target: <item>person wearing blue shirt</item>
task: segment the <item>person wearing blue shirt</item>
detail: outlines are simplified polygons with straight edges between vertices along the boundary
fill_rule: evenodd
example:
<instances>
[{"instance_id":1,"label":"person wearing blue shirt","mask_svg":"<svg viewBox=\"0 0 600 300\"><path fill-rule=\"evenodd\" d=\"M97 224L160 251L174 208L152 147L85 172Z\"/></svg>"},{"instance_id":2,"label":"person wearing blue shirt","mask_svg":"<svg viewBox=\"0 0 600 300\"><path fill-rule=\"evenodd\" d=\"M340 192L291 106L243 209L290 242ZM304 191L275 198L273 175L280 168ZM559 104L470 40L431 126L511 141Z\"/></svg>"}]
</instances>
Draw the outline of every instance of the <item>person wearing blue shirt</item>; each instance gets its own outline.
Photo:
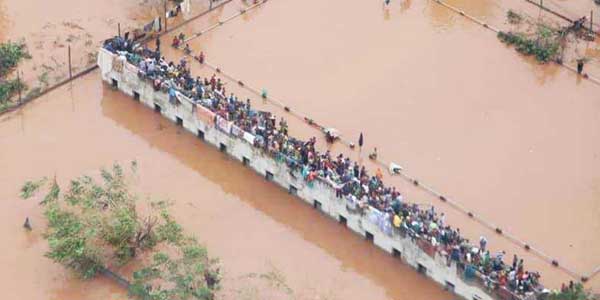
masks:
<instances>
[{"instance_id":1,"label":"person wearing blue shirt","mask_svg":"<svg viewBox=\"0 0 600 300\"><path fill-rule=\"evenodd\" d=\"M175 90L171 85L168 90L169 100L171 103L175 103L176 101L176 92Z\"/></svg>"}]
</instances>

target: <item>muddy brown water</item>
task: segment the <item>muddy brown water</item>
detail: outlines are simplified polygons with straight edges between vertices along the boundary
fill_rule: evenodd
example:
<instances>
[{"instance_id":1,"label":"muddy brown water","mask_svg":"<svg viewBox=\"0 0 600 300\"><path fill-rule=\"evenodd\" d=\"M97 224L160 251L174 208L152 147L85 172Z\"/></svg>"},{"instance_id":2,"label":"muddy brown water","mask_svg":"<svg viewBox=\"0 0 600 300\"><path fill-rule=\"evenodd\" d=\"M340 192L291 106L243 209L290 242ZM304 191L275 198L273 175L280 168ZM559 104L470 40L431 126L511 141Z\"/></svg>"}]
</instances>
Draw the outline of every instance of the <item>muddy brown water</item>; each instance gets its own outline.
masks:
<instances>
[{"instance_id":1,"label":"muddy brown water","mask_svg":"<svg viewBox=\"0 0 600 300\"><path fill-rule=\"evenodd\" d=\"M135 1L99 1L91 3L84 1L58 0L51 3L35 0L16 1L12 0L1 0L0 8L0 40L25 41L33 58L22 63L18 68L22 76L32 88L55 82L68 76L68 46L71 46L72 66L76 72L94 60L88 54L93 52L101 43L102 39L117 34L117 24L122 23L123 31L137 23L130 12Z\"/></svg>"},{"instance_id":2,"label":"muddy brown water","mask_svg":"<svg viewBox=\"0 0 600 300\"><path fill-rule=\"evenodd\" d=\"M382 157L402 164L410 174L446 193L477 213L585 273L600 263L600 206L597 182L598 88L554 66L540 66L501 45L491 33L434 4L423 1L393 1L389 9L353 1L304 1L274 0L194 41L192 47L207 52L208 60L255 87L264 87L274 96L352 138L364 131L367 149L377 146ZM427 280L270 184L119 93L104 88L96 72L14 114L0 117L0 198L2 202L2 233L12 254L1 258L4 270L0 275L8 291L7 298L53 299L104 299L122 295L122 290L105 280L81 283L42 256L45 246L38 227L28 236L19 228L25 216L32 216L35 228L41 217L36 203L17 201L17 190L24 180L54 174L63 180L117 161L125 163L135 158L141 164L139 186L144 192L177 200L175 216L204 242L212 253L222 259L226 275L226 298L234 299L257 292L239 282L249 273L277 271L300 297L330 299L448 299L452 297ZM546 282L555 285L569 278L477 224L398 179L387 178L416 202L434 203L448 214L448 222L458 225L472 239L486 233L493 247L524 255L533 269L541 270ZM12 24L0 34L16 36L31 29L16 20L14 7L32 13L13 0L0 1L0 10L11 7L0 21ZM491 1L470 2L454 0L454 4L472 8L473 14L501 22L503 12ZM184 29L190 34L234 13L242 4L235 2ZM93 8L108 16L133 4L108 2ZM290 119L292 133L305 137L319 134L295 119ZM69 0L47 11L59 23ZM89 25L95 31L113 31L105 25ZM209 76L213 71L195 66L196 72ZM332 150L358 155L336 144ZM255 99L260 107L278 110ZM249 95L229 84L230 90ZM169 57L178 57L178 53L168 52ZM123 12L124 20L133 15Z\"/></svg>"},{"instance_id":3,"label":"muddy brown water","mask_svg":"<svg viewBox=\"0 0 600 300\"><path fill-rule=\"evenodd\" d=\"M162 15L163 7L163 0L125 0L89 1L55 0L50 5L47 1L33 0L0 0L0 40L25 41L32 58L23 62L18 69L30 88L43 87L67 77L69 73L68 64L68 47L71 46L71 63L74 73L95 62L95 52L105 39L117 35L120 26L122 34L135 28L139 28L158 15ZM192 14L206 10L208 6L208 0L193 0ZM177 24L183 20L181 16L168 22Z\"/></svg>"},{"instance_id":4,"label":"muddy brown water","mask_svg":"<svg viewBox=\"0 0 600 300\"><path fill-rule=\"evenodd\" d=\"M378 146L382 158L400 163L409 173L455 199L479 216L514 234L578 272L585 275L600 264L600 209L597 168L599 163L597 142L599 117L598 87L555 65L540 65L498 42L495 34L434 3L410 1L408 9L394 1L387 15L381 6L369 6L359 1L297 2L283 0L271 2L255 11L252 18L238 18L193 41L192 48L207 53L208 61L255 88L266 88L271 95L285 102L293 109L304 112L322 124L337 128L348 137L356 139L361 131L366 135L368 150ZM569 277L490 232L447 207L441 206L450 216L450 220L475 240L483 233L493 240L496 248L526 256L532 269L541 270L546 282L555 286ZM492 21L504 19L504 12L491 1L482 1L473 6L474 14L483 16ZM438 204L435 199L405 187L413 201ZM291 125L296 134L307 136L318 134L308 129ZM204 23L184 29L188 34L206 28ZM232 81L228 87L233 91L242 93ZM196 68L203 75L213 74L211 70ZM178 58L180 53L169 53L170 58ZM455 0L457 5L470 6ZM401 180L391 179L401 186Z\"/></svg>"},{"instance_id":5,"label":"muddy brown water","mask_svg":"<svg viewBox=\"0 0 600 300\"><path fill-rule=\"evenodd\" d=\"M4 270L0 275L9 299L104 299L120 294L118 288L102 280L83 283L66 275L62 268L43 257L45 242L40 236L40 208L35 202L16 199L19 186L24 180L54 174L63 182L76 175L118 162L124 164L135 158L139 164L138 188L148 194L175 200L174 214L190 233L195 234L222 263L225 274L225 291L231 300L246 292L240 282L250 273L273 272L282 273L286 283L300 299L427 299L451 299L441 288L337 224L250 171L138 103L104 86L97 72L77 82L71 90L63 88L28 106L21 112L5 116L0 124L0 165L3 171L0 182L2 234L8 247L0 260ZM26 216L32 217L34 231L28 234L22 231L21 224Z\"/></svg>"}]
</instances>

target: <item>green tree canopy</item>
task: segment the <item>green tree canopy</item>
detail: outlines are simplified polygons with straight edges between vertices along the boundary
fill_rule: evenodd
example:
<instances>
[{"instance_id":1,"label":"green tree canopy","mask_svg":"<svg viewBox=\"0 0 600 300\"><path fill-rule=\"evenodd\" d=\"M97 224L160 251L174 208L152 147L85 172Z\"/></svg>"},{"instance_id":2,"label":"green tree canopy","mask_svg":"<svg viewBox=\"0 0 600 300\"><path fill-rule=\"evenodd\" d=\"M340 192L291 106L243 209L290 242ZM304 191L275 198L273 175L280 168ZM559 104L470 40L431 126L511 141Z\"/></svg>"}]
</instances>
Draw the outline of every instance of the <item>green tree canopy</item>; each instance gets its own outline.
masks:
<instances>
[{"instance_id":1,"label":"green tree canopy","mask_svg":"<svg viewBox=\"0 0 600 300\"><path fill-rule=\"evenodd\" d=\"M549 300L591 300L595 299L590 292L586 291L581 283L577 283L573 285L573 288L567 288L562 291L550 294Z\"/></svg>"},{"instance_id":2,"label":"green tree canopy","mask_svg":"<svg viewBox=\"0 0 600 300\"><path fill-rule=\"evenodd\" d=\"M0 77L4 77L14 70L14 69L22 59L27 58L31 58L24 42L11 42L9 41L7 42L0 43Z\"/></svg>"},{"instance_id":3,"label":"green tree canopy","mask_svg":"<svg viewBox=\"0 0 600 300\"><path fill-rule=\"evenodd\" d=\"M5 104L12 96L20 91L25 90L26 86L20 79L7 79L8 75L12 73L20 62L22 59L31 58L24 42L14 42L8 41L0 43L0 111L2 111Z\"/></svg>"},{"instance_id":4,"label":"green tree canopy","mask_svg":"<svg viewBox=\"0 0 600 300\"><path fill-rule=\"evenodd\" d=\"M63 192L56 179L52 180L41 202L45 209L44 214L47 220L46 238L49 246L47 257L73 270L85 278L91 278L97 275L100 271L109 270L111 266L127 264L135 258L143 262L142 256L153 258L133 273L133 280L129 286L129 293L142 299L160 300L213 299L214 292L219 289L220 275L216 260L210 259L206 250L193 238L185 234L182 227L173 219L168 210L169 204L163 201L151 202L145 215L138 211L138 197L130 191L122 167L116 163L110 170L101 169L99 182L87 175L71 180L69 187ZM43 179L39 181L26 182L21 191L23 199L30 198L47 180Z\"/></svg>"}]
</instances>

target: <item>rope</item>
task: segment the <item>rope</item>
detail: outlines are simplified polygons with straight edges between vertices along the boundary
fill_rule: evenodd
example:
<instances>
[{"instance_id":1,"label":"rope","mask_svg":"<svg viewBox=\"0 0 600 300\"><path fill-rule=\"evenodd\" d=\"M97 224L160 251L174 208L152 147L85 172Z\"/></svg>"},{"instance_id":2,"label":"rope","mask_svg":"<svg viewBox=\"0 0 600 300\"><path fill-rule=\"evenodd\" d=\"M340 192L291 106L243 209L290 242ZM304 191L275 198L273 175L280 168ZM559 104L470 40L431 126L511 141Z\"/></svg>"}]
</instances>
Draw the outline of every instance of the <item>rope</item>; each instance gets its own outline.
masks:
<instances>
[{"instance_id":1,"label":"rope","mask_svg":"<svg viewBox=\"0 0 600 300\"><path fill-rule=\"evenodd\" d=\"M462 10L450 5L446 3L441 0L435 0L433 1L449 9L482 26L496 33L500 31L498 28L494 27L479 19L466 13ZM583 73L583 78L595 84L600 86L600 79L597 78L587 73ZM568 70L573 72L579 75L576 68L567 64L554 62L554 63L567 69ZM561 18L568 20L568 18L561 16ZM532 3L534 3L529 0L523 0Z\"/></svg>"},{"instance_id":2,"label":"rope","mask_svg":"<svg viewBox=\"0 0 600 300\"><path fill-rule=\"evenodd\" d=\"M547 6L543 6L539 3L535 2L531 0L523 0L526 2L533 5L554 15L566 21L573 23L574 21L572 18L549 8ZM573 13L569 11L555 2L550 0L544 0L550 2L561 9L562 10L572 15ZM600 36L600 33L592 28L592 31L593 32L598 36ZM597 25L592 23L592 27L596 26L597 28Z\"/></svg>"},{"instance_id":3,"label":"rope","mask_svg":"<svg viewBox=\"0 0 600 300\"><path fill-rule=\"evenodd\" d=\"M1 112L0 111L0 116L19 109L26 104L43 96L69 83L90 73L99 67L95 64L90 66L84 67L84 69L76 73L70 78L66 78L60 81L53 85L48 87L37 94L32 95L24 98L19 102L17 104L10 107ZM174 26L167 31L165 31L158 33L159 37L166 34L170 33L175 30L205 15L210 12L219 8L234 0L225 0L212 8L205 11L197 15ZM150 36L146 36L139 41L139 43L143 44L147 42L153 38Z\"/></svg>"},{"instance_id":4,"label":"rope","mask_svg":"<svg viewBox=\"0 0 600 300\"><path fill-rule=\"evenodd\" d=\"M392 175L398 175L402 178L411 183L464 214L478 223L504 237L509 241L527 250L553 266L563 271L571 277L581 279L586 278L572 269L561 264L557 260L546 254L542 251L521 240L511 233L506 232L496 225L481 218L460 204L445 196L431 187L418 181L418 179L410 176L402 170L397 173ZM236 83L245 89L283 109L290 114L307 122L312 126L317 128L322 131L327 127L319 124L305 114L292 109L283 102L275 98L267 96L263 96L259 90L251 86L245 84L231 75L226 73L221 69L205 61L203 64L212 69L224 77ZM265 3L268 0L264 0L256 4L217 23L210 26L184 41L187 42L200 36L205 33L214 29L238 17L247 11L255 8ZM451 10L452 10L494 32L500 31L495 27L490 25L467 13L440 0L433 0L437 3ZM339 137L340 142L347 146L353 145L353 143L340 134ZM381 159L375 159L374 162L386 168L391 164ZM597 267L588 278L600 273L600 267ZM575 72L575 69L566 65L562 65L566 68ZM598 80L590 77L589 79L600 84ZM184 56L191 56L184 53Z\"/></svg>"},{"instance_id":5,"label":"rope","mask_svg":"<svg viewBox=\"0 0 600 300\"><path fill-rule=\"evenodd\" d=\"M418 181L418 179L409 175L405 171L400 171L397 175L439 199L439 200L448 204L455 209L468 216L483 226L504 236L511 242L524 248L548 263L560 269L569 275L574 278L583 278L584 276L561 264L556 260L542 251L519 239L514 235L503 230L494 224L479 217L460 204L445 196L431 187ZM322 130L326 127L315 122L306 116L291 109L287 112L303 120L311 120L312 125ZM204 64L226 78L234 82L241 82L219 68L205 62ZM282 102L271 97L264 97L264 99L281 107L290 108L282 103ZM261 94L255 89L245 84L241 87L261 97ZM353 144L347 138L340 134L339 138L342 143L347 146ZM386 168L390 165L390 163L377 158L374 162Z\"/></svg>"},{"instance_id":6,"label":"rope","mask_svg":"<svg viewBox=\"0 0 600 300\"><path fill-rule=\"evenodd\" d=\"M589 279L591 279L597 275L600 274L600 264L596 269L591 272L590 273L587 277Z\"/></svg>"},{"instance_id":7,"label":"rope","mask_svg":"<svg viewBox=\"0 0 600 300\"><path fill-rule=\"evenodd\" d=\"M499 29L498 29L475 17L464 12L464 11L457 8L446 3L441 0L435 0L433 1L453 11L480 25L481 25L485 28L489 29L495 32L499 32Z\"/></svg>"},{"instance_id":8,"label":"rope","mask_svg":"<svg viewBox=\"0 0 600 300\"><path fill-rule=\"evenodd\" d=\"M184 40L184 43L187 43L192 40L195 39L208 32L244 14L248 11L252 10L262 5L268 1L266 0L262 0L245 9L241 9L240 12L237 13L223 20L218 22L199 32ZM227 2L228 2L233 0L227 0Z\"/></svg>"}]
</instances>

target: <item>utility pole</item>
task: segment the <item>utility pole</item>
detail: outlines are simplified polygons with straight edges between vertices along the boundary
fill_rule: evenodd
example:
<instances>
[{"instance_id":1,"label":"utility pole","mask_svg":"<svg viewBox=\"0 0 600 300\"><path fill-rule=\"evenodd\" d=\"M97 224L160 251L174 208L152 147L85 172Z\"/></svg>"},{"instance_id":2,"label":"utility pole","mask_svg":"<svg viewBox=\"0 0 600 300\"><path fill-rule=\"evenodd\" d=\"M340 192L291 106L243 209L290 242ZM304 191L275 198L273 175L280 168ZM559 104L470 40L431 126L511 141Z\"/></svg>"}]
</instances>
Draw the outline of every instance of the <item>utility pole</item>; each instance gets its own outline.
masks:
<instances>
[{"instance_id":1,"label":"utility pole","mask_svg":"<svg viewBox=\"0 0 600 300\"><path fill-rule=\"evenodd\" d=\"M593 10L591 10L590 13L590 33L593 33Z\"/></svg>"},{"instance_id":2,"label":"utility pole","mask_svg":"<svg viewBox=\"0 0 600 300\"><path fill-rule=\"evenodd\" d=\"M164 5L164 9L165 21L165 33L168 29L168 24L167 26L168 21L166 20L168 20L167 11L167 0L165 0L163 1Z\"/></svg>"},{"instance_id":3,"label":"utility pole","mask_svg":"<svg viewBox=\"0 0 600 300\"><path fill-rule=\"evenodd\" d=\"M71 48L69 43L68 48L68 59L69 75L69 79L72 79L72 73L71 56Z\"/></svg>"},{"instance_id":4,"label":"utility pole","mask_svg":"<svg viewBox=\"0 0 600 300\"><path fill-rule=\"evenodd\" d=\"M19 104L21 104L22 100L22 95L21 93L22 85L20 77L20 72L21 71L17 70L17 78L18 90Z\"/></svg>"}]
</instances>

